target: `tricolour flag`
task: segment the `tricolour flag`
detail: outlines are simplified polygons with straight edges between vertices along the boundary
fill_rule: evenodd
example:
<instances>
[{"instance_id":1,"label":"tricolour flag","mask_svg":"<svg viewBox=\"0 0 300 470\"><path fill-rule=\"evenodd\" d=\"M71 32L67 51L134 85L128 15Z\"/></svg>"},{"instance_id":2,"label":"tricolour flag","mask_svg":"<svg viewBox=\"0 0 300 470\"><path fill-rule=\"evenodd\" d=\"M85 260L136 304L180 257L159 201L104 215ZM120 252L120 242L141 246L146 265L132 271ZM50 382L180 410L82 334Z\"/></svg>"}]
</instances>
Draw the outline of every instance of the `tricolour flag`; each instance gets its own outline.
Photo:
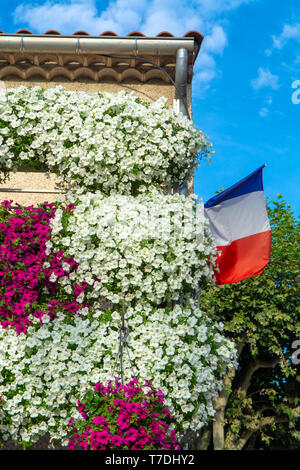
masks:
<instances>
[{"instance_id":1,"label":"tricolour flag","mask_svg":"<svg viewBox=\"0 0 300 470\"><path fill-rule=\"evenodd\" d=\"M238 282L250 277L262 274L269 261L272 241L272 235L266 208L263 187L262 172L264 165L234 185L208 200L204 206L205 215L209 219L211 232L219 253L216 260L215 278L217 284L229 284Z\"/></svg>"}]
</instances>

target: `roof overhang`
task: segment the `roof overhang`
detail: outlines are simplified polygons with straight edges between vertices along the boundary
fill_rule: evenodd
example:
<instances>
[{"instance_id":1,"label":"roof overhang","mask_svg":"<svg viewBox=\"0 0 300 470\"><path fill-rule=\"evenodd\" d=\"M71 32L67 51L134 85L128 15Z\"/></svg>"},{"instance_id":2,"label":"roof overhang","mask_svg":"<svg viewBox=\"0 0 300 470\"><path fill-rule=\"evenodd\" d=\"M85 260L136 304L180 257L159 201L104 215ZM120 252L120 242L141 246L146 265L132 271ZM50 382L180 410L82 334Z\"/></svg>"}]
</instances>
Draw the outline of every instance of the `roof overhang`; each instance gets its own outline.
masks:
<instances>
[{"instance_id":1,"label":"roof overhang","mask_svg":"<svg viewBox=\"0 0 300 470\"><path fill-rule=\"evenodd\" d=\"M35 74L41 75L48 80L59 73L67 76L71 80L76 80L81 73L97 81L110 71L112 77L118 81L122 81L130 76L130 70L135 78L143 82L154 77L161 78L167 82L167 77L153 65L146 60L155 62L159 67L163 67L171 76L175 77L176 55L178 50L183 49L187 50L189 68L188 81L192 81L193 67L202 43L203 37L199 32L191 31L182 37L175 37L167 33L162 33L158 36L152 37L146 37L137 32L123 37L108 32L98 36L90 36L83 32L65 36L55 33L38 35L23 31L13 34L5 34L0 32L0 79L5 79L5 75L15 74L21 78L27 80Z\"/></svg>"}]
</instances>

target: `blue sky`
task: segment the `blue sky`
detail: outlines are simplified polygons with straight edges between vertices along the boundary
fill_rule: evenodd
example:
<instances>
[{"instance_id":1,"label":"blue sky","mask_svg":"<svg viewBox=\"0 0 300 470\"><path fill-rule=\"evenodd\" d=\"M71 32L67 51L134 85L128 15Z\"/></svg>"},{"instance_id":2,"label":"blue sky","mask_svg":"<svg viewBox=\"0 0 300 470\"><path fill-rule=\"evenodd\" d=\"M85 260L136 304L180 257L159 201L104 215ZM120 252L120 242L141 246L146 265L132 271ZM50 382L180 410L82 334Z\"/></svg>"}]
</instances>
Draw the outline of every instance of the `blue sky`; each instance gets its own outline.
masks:
<instances>
[{"instance_id":1,"label":"blue sky","mask_svg":"<svg viewBox=\"0 0 300 470\"><path fill-rule=\"evenodd\" d=\"M87 0L42 0L30 2L0 0L0 29L7 33L13 33L22 28L27 28L36 33L43 33L49 29L56 29L63 34L71 34L80 28L96 35L109 29L123 36L136 29L148 35L155 35L164 29L179 37L192 29L201 32L206 37L196 62L193 84L193 120L209 137L215 151L211 165L203 161L195 176L195 193L206 201L221 187L228 187L266 162L264 177L265 196L276 198L276 193L281 193L292 207L295 213L300 213L299 183L300 177L300 90L300 35L300 3L293 0L278 1L270 0L116 0L107 1Z\"/></svg>"}]
</instances>

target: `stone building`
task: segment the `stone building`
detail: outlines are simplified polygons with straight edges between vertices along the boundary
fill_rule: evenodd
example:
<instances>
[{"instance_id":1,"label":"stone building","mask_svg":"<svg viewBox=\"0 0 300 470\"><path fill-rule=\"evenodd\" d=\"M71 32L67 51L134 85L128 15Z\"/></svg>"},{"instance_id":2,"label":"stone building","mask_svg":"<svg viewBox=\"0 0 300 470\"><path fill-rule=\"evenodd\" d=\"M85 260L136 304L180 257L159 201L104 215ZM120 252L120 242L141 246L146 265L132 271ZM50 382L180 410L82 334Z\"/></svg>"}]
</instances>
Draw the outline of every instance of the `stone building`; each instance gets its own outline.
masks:
<instances>
[{"instance_id":1,"label":"stone building","mask_svg":"<svg viewBox=\"0 0 300 470\"><path fill-rule=\"evenodd\" d=\"M113 32L107 31L98 36L92 36L84 31L78 31L67 37L52 29L41 35L37 35L27 30L20 30L13 34L6 34L0 30L0 88L15 88L21 86L38 86L48 88L60 85L69 90L89 92L117 92L121 90L131 92L150 101L154 101L163 95L167 98L169 106L174 107L178 112L182 112L191 118L192 114L191 90L194 64L202 44L203 36L195 31L189 31L182 37L174 37L170 32L162 32L154 37L147 37L140 32L133 32L122 38ZM31 172L19 171L7 181L0 185L1 200L9 199L24 205L36 204L43 201L53 202L58 196L59 192L56 188L57 176L53 174L48 179L43 172ZM192 192L192 181L182 186L181 191L186 194Z\"/></svg>"}]
</instances>

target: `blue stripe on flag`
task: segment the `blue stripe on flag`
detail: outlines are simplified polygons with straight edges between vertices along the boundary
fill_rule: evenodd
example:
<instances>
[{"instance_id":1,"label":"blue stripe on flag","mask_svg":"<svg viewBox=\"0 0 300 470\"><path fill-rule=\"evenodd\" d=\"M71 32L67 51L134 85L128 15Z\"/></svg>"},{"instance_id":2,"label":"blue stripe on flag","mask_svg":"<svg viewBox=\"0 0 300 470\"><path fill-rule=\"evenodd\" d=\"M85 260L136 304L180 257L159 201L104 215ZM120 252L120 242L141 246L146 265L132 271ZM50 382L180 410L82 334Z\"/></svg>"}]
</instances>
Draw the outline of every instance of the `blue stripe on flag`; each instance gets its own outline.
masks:
<instances>
[{"instance_id":1,"label":"blue stripe on flag","mask_svg":"<svg viewBox=\"0 0 300 470\"><path fill-rule=\"evenodd\" d=\"M252 173L235 184L229 188L223 191L210 199L205 203L204 207L207 208L215 206L226 200L230 199L249 193L257 191L263 191L262 169L267 165L264 164Z\"/></svg>"}]
</instances>

